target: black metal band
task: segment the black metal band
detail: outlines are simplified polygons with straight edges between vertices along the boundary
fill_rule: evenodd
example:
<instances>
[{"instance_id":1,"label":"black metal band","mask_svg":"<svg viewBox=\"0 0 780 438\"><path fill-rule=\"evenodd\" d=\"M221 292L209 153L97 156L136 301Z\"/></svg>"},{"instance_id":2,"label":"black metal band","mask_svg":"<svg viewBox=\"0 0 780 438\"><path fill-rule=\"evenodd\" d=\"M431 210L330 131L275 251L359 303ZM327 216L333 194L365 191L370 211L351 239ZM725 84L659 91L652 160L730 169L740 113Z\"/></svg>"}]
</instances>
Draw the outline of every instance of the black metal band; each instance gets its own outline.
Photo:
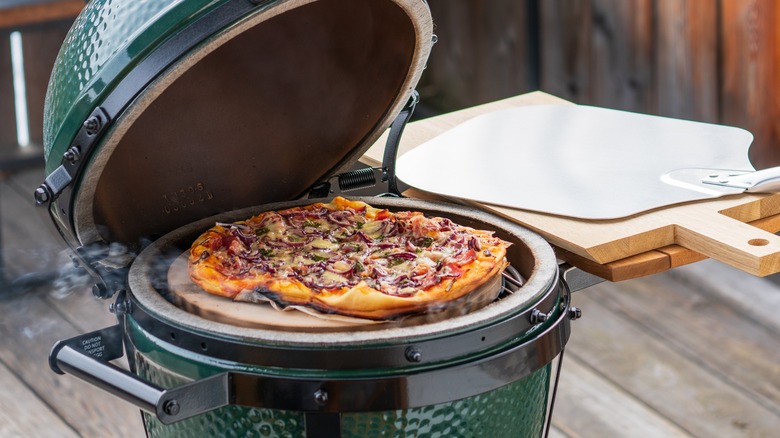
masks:
<instances>
[{"instance_id":1,"label":"black metal band","mask_svg":"<svg viewBox=\"0 0 780 438\"><path fill-rule=\"evenodd\" d=\"M254 374L232 374L235 384L235 404L268 408L309 412L362 412L383 411L423 407L461 399L491 391L521 379L549 364L562 349L568 340L570 333L569 316L563 311L553 325L533 339L492 355L460 365L389 377L341 379L296 379Z\"/></svg>"},{"instance_id":2,"label":"black metal band","mask_svg":"<svg viewBox=\"0 0 780 438\"><path fill-rule=\"evenodd\" d=\"M537 319L531 315L551 317L562 298L562 282L558 281L544 296L525 310L497 323L459 333L450 333L445 337L420 341L400 340L394 345L351 346L350 348L314 349L309 345L305 346L252 343L243 343L233 340L229 341L170 324L155 317L131 296L127 318L131 318L137 325L152 336L183 349L199 354L207 354L211 357L241 363L249 363L263 367L306 370L362 370L403 367L412 364L422 367L497 348L530 331L546 318ZM410 357L410 350L414 350L416 358Z\"/></svg>"},{"instance_id":3,"label":"black metal band","mask_svg":"<svg viewBox=\"0 0 780 438\"><path fill-rule=\"evenodd\" d=\"M306 413L304 417L306 434L306 438L341 438L341 418L340 414L322 413Z\"/></svg>"},{"instance_id":4,"label":"black metal band","mask_svg":"<svg viewBox=\"0 0 780 438\"><path fill-rule=\"evenodd\" d=\"M115 355L95 357L94 352L101 349L82 348L86 335L95 338L94 334L84 335L61 342L53 349L50 361L58 372L67 371L154 414L166 425L230 404L235 405L323 414L336 414L346 412L371 412L423 407L461 399L491 391L521 379L550 363L563 349L570 335L569 294L563 296L563 306L556 319L551 325L531 339L498 352L489 352L481 358L450 366L385 377L300 378L228 371L170 389L162 389L106 362ZM311 416L310 420L316 423L321 420L334 428L334 416L320 417ZM116 336L107 336L112 343L111 352L121 348L121 342L116 342ZM115 335L120 326L115 326L95 333L107 332Z\"/></svg>"}]
</instances>

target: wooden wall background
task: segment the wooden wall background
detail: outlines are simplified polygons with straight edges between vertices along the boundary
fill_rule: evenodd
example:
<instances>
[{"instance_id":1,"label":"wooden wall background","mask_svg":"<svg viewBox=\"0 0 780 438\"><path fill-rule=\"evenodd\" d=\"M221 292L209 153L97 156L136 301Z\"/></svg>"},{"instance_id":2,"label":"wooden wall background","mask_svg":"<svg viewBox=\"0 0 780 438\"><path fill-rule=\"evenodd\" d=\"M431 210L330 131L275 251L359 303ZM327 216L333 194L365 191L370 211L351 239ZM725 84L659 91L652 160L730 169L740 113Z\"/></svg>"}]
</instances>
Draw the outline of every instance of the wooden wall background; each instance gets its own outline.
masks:
<instances>
[{"instance_id":1,"label":"wooden wall background","mask_svg":"<svg viewBox=\"0 0 780 438\"><path fill-rule=\"evenodd\" d=\"M578 103L744 127L754 133L755 139L750 153L754 166L761 168L780 165L780 5L774 0L428 0L435 21L438 40L419 88L429 111L443 112L539 89Z\"/></svg>"},{"instance_id":2,"label":"wooden wall background","mask_svg":"<svg viewBox=\"0 0 780 438\"><path fill-rule=\"evenodd\" d=\"M43 110L46 90L53 65L60 47L74 19L84 6L84 0L0 0L0 172L17 170L42 163ZM24 57L24 72L28 122L30 142L29 147L20 148L17 141L16 116L14 104L14 94L10 42L10 34L16 31L20 32Z\"/></svg>"},{"instance_id":3,"label":"wooden wall background","mask_svg":"<svg viewBox=\"0 0 780 438\"><path fill-rule=\"evenodd\" d=\"M419 87L425 111L444 112L539 89L579 103L745 127L756 136L750 155L756 168L780 165L780 6L776 0L429 0L439 38ZM0 0L0 162L14 149L16 139L7 37L11 30L22 30L25 53L36 55L25 57L31 141L40 143L43 97L52 63L71 20L83 5L83 0Z\"/></svg>"}]
</instances>

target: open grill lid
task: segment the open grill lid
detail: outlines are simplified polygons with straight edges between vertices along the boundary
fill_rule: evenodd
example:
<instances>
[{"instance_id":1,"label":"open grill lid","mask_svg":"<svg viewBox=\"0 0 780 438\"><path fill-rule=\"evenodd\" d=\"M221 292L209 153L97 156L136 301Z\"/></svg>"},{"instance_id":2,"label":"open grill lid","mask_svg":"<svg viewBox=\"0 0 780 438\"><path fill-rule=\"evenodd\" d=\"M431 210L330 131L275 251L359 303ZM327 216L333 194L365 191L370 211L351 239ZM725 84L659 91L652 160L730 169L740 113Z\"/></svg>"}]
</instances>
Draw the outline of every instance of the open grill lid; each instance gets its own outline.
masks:
<instances>
[{"instance_id":1,"label":"open grill lid","mask_svg":"<svg viewBox=\"0 0 780 438\"><path fill-rule=\"evenodd\" d=\"M56 224L70 244L76 247L99 241L121 242L132 247L188 223L219 212L294 198L306 192L309 187L356 161L386 129L410 97L422 71L432 44L432 21L424 0L211 0L115 3L97 0L89 4L70 31L52 73L45 110L46 181L36 192L36 202L48 205Z\"/></svg>"}]
</instances>

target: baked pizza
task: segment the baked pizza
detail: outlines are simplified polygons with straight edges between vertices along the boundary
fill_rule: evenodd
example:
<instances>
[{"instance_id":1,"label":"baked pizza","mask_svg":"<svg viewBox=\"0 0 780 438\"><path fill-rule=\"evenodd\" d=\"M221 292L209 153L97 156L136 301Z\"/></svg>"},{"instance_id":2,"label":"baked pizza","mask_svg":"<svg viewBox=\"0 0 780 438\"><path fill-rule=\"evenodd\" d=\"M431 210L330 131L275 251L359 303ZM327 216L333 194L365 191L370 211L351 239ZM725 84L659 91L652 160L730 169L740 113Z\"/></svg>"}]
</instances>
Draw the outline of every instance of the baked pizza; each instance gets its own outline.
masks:
<instances>
[{"instance_id":1,"label":"baked pizza","mask_svg":"<svg viewBox=\"0 0 780 438\"><path fill-rule=\"evenodd\" d=\"M510 244L494 236L489 232L458 225L446 218L426 216L420 212L405 211L397 212L375 208L365 203L337 197L330 202L265 212L246 220L233 223L219 223L198 237L191 246L188 262L190 278L206 292L239 301L253 302L270 301L282 306L304 306L320 312L377 320L389 320L405 315L440 309L495 281L507 265L506 250Z\"/></svg>"}]
</instances>

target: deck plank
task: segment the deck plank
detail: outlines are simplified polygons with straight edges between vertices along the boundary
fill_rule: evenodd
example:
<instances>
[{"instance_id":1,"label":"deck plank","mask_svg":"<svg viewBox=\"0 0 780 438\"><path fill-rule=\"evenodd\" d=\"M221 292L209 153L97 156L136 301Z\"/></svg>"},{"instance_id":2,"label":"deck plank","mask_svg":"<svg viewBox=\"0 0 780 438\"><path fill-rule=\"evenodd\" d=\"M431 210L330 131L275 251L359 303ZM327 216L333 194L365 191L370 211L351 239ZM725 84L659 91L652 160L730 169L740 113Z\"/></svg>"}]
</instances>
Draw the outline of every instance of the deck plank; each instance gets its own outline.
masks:
<instances>
[{"instance_id":1,"label":"deck plank","mask_svg":"<svg viewBox=\"0 0 780 438\"><path fill-rule=\"evenodd\" d=\"M82 271L74 271L69 269L72 265L69 255L70 251L67 246L52 230L52 225L42 221L37 212L34 218L26 218L20 221L12 218L8 220L8 227L13 229L15 235L25 235L30 245L39 248L39 253L34 262L24 260L25 254L15 254L16 250L12 250L12 257L22 258L14 261L13 266L24 266L25 270L50 269L58 272L54 281L48 284L48 292L44 296L57 312L74 326L85 332L102 328L116 323L116 318L108 312L109 300L96 300L90 290L93 281ZM35 209L30 195L40 182L43 174L42 170L17 173L9 181L9 191L6 195L16 208L27 210Z\"/></svg>"},{"instance_id":2,"label":"deck plank","mask_svg":"<svg viewBox=\"0 0 780 438\"><path fill-rule=\"evenodd\" d=\"M0 336L13 342L5 342L0 349L0 360L19 377L42 402L51 406L70 428L82 436L109 437L139 437L144 435L139 411L128 403L71 376L58 376L48 368L48 352L56 341L106 326L113 316L105 310L107 303L96 301L82 283L70 288L55 288L55 282L12 294L5 294L0 297ZM63 253L65 244L49 231L51 224L45 224L35 211L29 195L42 177L42 169L37 171L23 172L0 185L0 206L2 210L3 251L9 275L14 276L37 270L58 270L71 264ZM58 424L40 425L56 436Z\"/></svg>"},{"instance_id":3,"label":"deck plank","mask_svg":"<svg viewBox=\"0 0 780 438\"><path fill-rule=\"evenodd\" d=\"M0 363L0 409L0 436L7 438L49 437L54 438L70 438L79 436L75 430L70 427L53 411L30 391L26 384L19 380L4 364Z\"/></svg>"},{"instance_id":4,"label":"deck plank","mask_svg":"<svg viewBox=\"0 0 780 438\"><path fill-rule=\"evenodd\" d=\"M756 401L742 390L722 381L722 375L715 374L668 345L666 341L618 312L609 309L590 294L581 292L574 296L575 304L583 308L584 317L577 321L572 336L584 336L590 340L588 347L571 352L573 356L592 368L597 369L614 383L694 436L732 436L737 437L776 436L780 416ZM592 288L596 291L606 286L599 285ZM619 293L613 290L608 293Z\"/></svg>"},{"instance_id":5,"label":"deck plank","mask_svg":"<svg viewBox=\"0 0 780 438\"><path fill-rule=\"evenodd\" d=\"M691 436L658 413L636 400L634 396L610 382L598 373L571 355L566 354L564 359L558 396L552 424L572 438L641 436L647 438L681 438ZM581 348L586 346L583 338L573 339L566 350L576 352Z\"/></svg>"},{"instance_id":6,"label":"deck plank","mask_svg":"<svg viewBox=\"0 0 780 438\"><path fill-rule=\"evenodd\" d=\"M780 415L780 343L777 332L766 327L763 321L750 318L723 300L714 299L709 293L702 292L695 282L681 282L675 277L662 274L632 283L630 288L607 283L589 293L589 297L607 309L628 317L648 333L652 333L700 367L707 369L775 413Z\"/></svg>"},{"instance_id":7,"label":"deck plank","mask_svg":"<svg viewBox=\"0 0 780 438\"><path fill-rule=\"evenodd\" d=\"M142 427L137 409L117 398L71 376L59 376L50 370L48 364L48 353L55 342L83 333L60 317L42 297L45 291L36 290L8 299L0 300L0 313L3 317L0 326L0 336L13 342L5 342L0 352L0 360L26 383L34 393L49 405L72 427L85 436L105 437L138 437Z\"/></svg>"},{"instance_id":8,"label":"deck plank","mask_svg":"<svg viewBox=\"0 0 780 438\"><path fill-rule=\"evenodd\" d=\"M670 271L669 275L676 281L695 287L702 294L712 300L718 300L727 306L739 311L748 318L759 322L765 327L772 330L780 336L780 318L778 318L778 309L780 309L780 286L776 283L780 281L780 274L764 278L755 277L744 273L732 267L713 260L706 260L701 262Z\"/></svg>"},{"instance_id":9,"label":"deck plank","mask_svg":"<svg viewBox=\"0 0 780 438\"><path fill-rule=\"evenodd\" d=\"M572 438L564 432L553 425L550 429L549 436L549 438Z\"/></svg>"},{"instance_id":10,"label":"deck plank","mask_svg":"<svg viewBox=\"0 0 780 438\"><path fill-rule=\"evenodd\" d=\"M10 175L4 180L0 180L0 211L2 222L2 254L7 278L11 279L27 273L39 271L49 271L63 266L68 258L63 252L66 247L65 243L56 236L53 226L45 221L33 203L32 194L43 178L42 169L37 169Z\"/></svg>"}]
</instances>

